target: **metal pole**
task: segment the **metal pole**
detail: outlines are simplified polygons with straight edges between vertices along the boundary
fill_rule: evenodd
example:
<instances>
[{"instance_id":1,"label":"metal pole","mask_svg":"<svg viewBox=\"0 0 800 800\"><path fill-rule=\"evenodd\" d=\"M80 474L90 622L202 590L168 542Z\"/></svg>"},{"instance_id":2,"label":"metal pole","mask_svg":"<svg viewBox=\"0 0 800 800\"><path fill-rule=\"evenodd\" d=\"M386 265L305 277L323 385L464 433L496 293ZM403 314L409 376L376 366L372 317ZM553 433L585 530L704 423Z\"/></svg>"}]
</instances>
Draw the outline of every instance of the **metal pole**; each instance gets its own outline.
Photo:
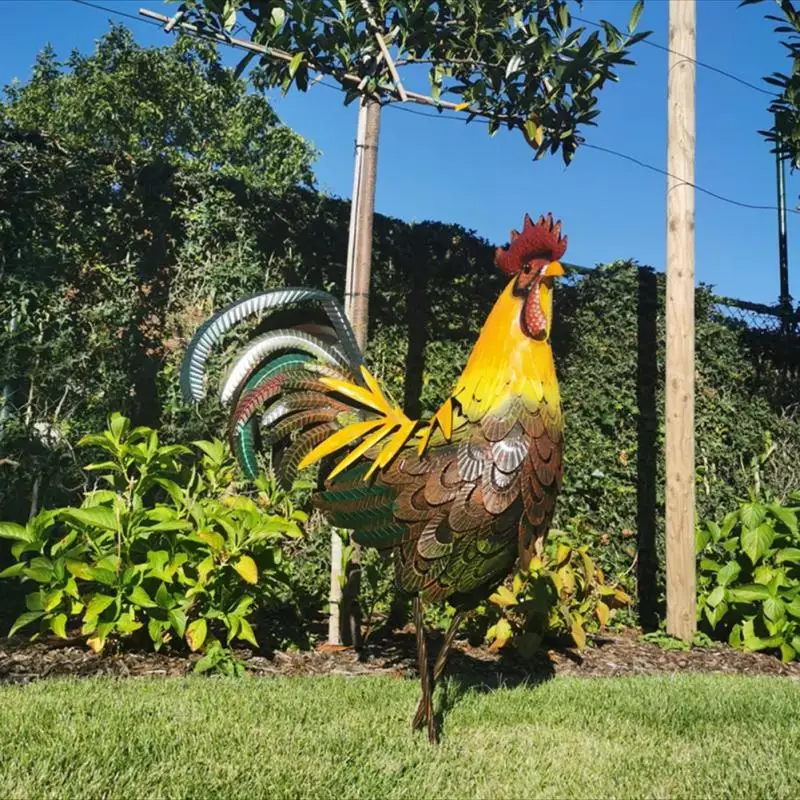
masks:
<instances>
[{"instance_id":1,"label":"metal pole","mask_svg":"<svg viewBox=\"0 0 800 800\"><path fill-rule=\"evenodd\" d=\"M789 314L792 310L789 286L788 259L787 224L786 196L785 183L785 162L779 124L778 114L775 114L775 129L777 134L776 145L777 198L778 214L779 277L780 281L779 304L782 312L781 325L783 333L788 333L790 325Z\"/></svg>"},{"instance_id":2,"label":"metal pole","mask_svg":"<svg viewBox=\"0 0 800 800\"><path fill-rule=\"evenodd\" d=\"M667 247L665 435L666 475L666 571L667 633L692 642L696 628L696 579L694 523L695 472L694 461L695 325L694 302L694 239L695 87L696 13L695 0L669 0L668 138L667 169Z\"/></svg>"}]
</instances>

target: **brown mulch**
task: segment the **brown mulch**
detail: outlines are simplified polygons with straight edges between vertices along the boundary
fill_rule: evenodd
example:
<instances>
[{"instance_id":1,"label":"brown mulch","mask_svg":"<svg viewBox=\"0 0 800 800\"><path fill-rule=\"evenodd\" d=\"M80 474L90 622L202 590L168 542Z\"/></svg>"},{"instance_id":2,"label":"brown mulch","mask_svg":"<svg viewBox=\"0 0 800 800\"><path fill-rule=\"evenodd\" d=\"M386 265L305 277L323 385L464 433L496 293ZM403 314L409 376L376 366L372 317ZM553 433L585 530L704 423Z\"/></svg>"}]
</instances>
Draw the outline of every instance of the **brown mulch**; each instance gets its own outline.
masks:
<instances>
[{"instance_id":1,"label":"brown mulch","mask_svg":"<svg viewBox=\"0 0 800 800\"><path fill-rule=\"evenodd\" d=\"M611 635L597 636L583 653L567 648L542 652L534 662L523 666L512 659L502 659L484 647L474 648L463 642L458 643L451 657L448 673L470 683L492 686L542 680L561 675L598 677L663 674L693 672L780 676L800 681L800 663L786 664L769 655L736 651L724 645L685 651L665 650L655 644L642 641L638 632L633 630ZM48 677L147 676L182 676L190 673L198 656L185 657L147 652L125 651L96 655L77 642L44 641L33 644L17 640L2 640L0 644L0 683L24 683ZM324 646L310 651L274 653L267 657L244 650L237 652L251 674L262 677L328 675L358 676L385 675L400 678L417 676L414 637L407 629L382 639L370 641L360 653L347 649L332 649ZM436 650L439 642L433 642L431 649Z\"/></svg>"}]
</instances>

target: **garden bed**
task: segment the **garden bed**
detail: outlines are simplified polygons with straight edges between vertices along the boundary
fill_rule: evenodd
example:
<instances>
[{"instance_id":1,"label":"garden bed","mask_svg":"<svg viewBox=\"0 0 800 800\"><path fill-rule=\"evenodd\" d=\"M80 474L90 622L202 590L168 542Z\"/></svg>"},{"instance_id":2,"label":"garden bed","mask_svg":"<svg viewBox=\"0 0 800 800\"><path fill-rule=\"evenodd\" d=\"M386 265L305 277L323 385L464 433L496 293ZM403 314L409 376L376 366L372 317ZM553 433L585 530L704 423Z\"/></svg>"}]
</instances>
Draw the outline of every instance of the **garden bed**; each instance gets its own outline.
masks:
<instances>
[{"instance_id":1,"label":"garden bed","mask_svg":"<svg viewBox=\"0 0 800 800\"><path fill-rule=\"evenodd\" d=\"M545 650L531 664L523 665L513 659L500 657L485 647L471 647L465 642L458 642L447 671L471 682L492 685L542 681L558 675L597 677L615 677L690 672L780 676L800 681L800 663L784 664L772 656L738 651L721 644L689 650L666 650L652 642L642 641L639 632L631 630L592 638L591 645L582 654L571 648ZM0 683L24 683L48 677L151 676L181 676L190 673L199 657L126 650L96 655L76 641L47 640L35 643L15 639L0 642ZM413 632L407 629L368 643L360 654L349 648L330 648L324 645L313 650L256 655L245 649L235 651L252 675L261 677L329 675L357 676L376 675L414 678L417 673Z\"/></svg>"}]
</instances>

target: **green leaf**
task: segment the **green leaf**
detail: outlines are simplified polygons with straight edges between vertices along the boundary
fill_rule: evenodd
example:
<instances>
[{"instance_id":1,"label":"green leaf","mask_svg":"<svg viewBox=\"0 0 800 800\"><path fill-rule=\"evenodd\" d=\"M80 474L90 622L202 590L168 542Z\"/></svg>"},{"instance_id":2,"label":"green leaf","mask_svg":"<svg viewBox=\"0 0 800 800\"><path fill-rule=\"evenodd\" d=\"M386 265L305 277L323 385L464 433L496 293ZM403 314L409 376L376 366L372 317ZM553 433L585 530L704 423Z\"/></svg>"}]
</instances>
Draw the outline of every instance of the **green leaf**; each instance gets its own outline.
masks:
<instances>
[{"instance_id":1,"label":"green leaf","mask_svg":"<svg viewBox=\"0 0 800 800\"><path fill-rule=\"evenodd\" d=\"M140 585L134 587L128 596L129 601L139 607L146 608L156 607L157 605L150 597L146 590Z\"/></svg>"},{"instance_id":2,"label":"green leaf","mask_svg":"<svg viewBox=\"0 0 800 800\"><path fill-rule=\"evenodd\" d=\"M185 637L189 646L192 651L196 651L201 648L206 638L207 632L207 623L204 618L200 618L189 624L186 630Z\"/></svg>"},{"instance_id":3,"label":"green leaf","mask_svg":"<svg viewBox=\"0 0 800 800\"><path fill-rule=\"evenodd\" d=\"M117 531L117 520L114 510L105 506L96 506L88 508L69 508L62 511L62 516L68 520L87 526L99 528L110 531Z\"/></svg>"},{"instance_id":4,"label":"green leaf","mask_svg":"<svg viewBox=\"0 0 800 800\"><path fill-rule=\"evenodd\" d=\"M255 637L254 632L249 622L245 618L240 618L240 629L238 634L238 638L251 643L254 647L258 647L258 643Z\"/></svg>"},{"instance_id":5,"label":"green leaf","mask_svg":"<svg viewBox=\"0 0 800 800\"><path fill-rule=\"evenodd\" d=\"M284 24L286 15L284 9L276 7L272 9L270 16L270 20L272 24L275 29L281 28Z\"/></svg>"},{"instance_id":6,"label":"green leaf","mask_svg":"<svg viewBox=\"0 0 800 800\"><path fill-rule=\"evenodd\" d=\"M292 58L289 64L288 72L290 77L293 79L299 67L303 60L304 56L304 52L297 52Z\"/></svg>"},{"instance_id":7,"label":"green leaf","mask_svg":"<svg viewBox=\"0 0 800 800\"><path fill-rule=\"evenodd\" d=\"M633 33L637 26L644 7L644 0L637 0L632 10L628 25L628 29L629 33Z\"/></svg>"},{"instance_id":8,"label":"green leaf","mask_svg":"<svg viewBox=\"0 0 800 800\"><path fill-rule=\"evenodd\" d=\"M717 574L717 582L720 587L724 587L729 585L736 580L741 572L741 567L737 561L730 561L721 568Z\"/></svg>"},{"instance_id":9,"label":"green leaf","mask_svg":"<svg viewBox=\"0 0 800 800\"><path fill-rule=\"evenodd\" d=\"M155 595L155 600L158 605L159 606L164 609L171 609L175 604L175 600L168 590L166 584L162 582L159 585Z\"/></svg>"},{"instance_id":10,"label":"green leaf","mask_svg":"<svg viewBox=\"0 0 800 800\"><path fill-rule=\"evenodd\" d=\"M107 595L95 594L87 605L83 620L96 619L101 614L114 602L115 598Z\"/></svg>"},{"instance_id":11,"label":"green leaf","mask_svg":"<svg viewBox=\"0 0 800 800\"><path fill-rule=\"evenodd\" d=\"M785 616L785 604L778 598L774 597L770 597L763 602L763 613L766 618L772 621L777 621Z\"/></svg>"},{"instance_id":12,"label":"green leaf","mask_svg":"<svg viewBox=\"0 0 800 800\"><path fill-rule=\"evenodd\" d=\"M54 579L53 568L53 563L46 557L40 556L32 560L27 566L24 573L28 578L40 583L47 583Z\"/></svg>"},{"instance_id":13,"label":"green leaf","mask_svg":"<svg viewBox=\"0 0 800 800\"><path fill-rule=\"evenodd\" d=\"M780 646L781 659L783 663L788 663L794 660L797 655L797 651L789 644L784 642Z\"/></svg>"},{"instance_id":14,"label":"green leaf","mask_svg":"<svg viewBox=\"0 0 800 800\"><path fill-rule=\"evenodd\" d=\"M767 507L772 515L777 519L794 535L798 535L798 520L796 510L776 504L770 504Z\"/></svg>"},{"instance_id":15,"label":"green leaf","mask_svg":"<svg viewBox=\"0 0 800 800\"><path fill-rule=\"evenodd\" d=\"M174 608L167 613L174 630L179 637L183 638L186 630L187 620L187 615L182 609Z\"/></svg>"},{"instance_id":16,"label":"green leaf","mask_svg":"<svg viewBox=\"0 0 800 800\"><path fill-rule=\"evenodd\" d=\"M791 548L784 548L778 551L775 555L776 562L779 564L789 562L800 565L800 548L789 547Z\"/></svg>"},{"instance_id":17,"label":"green leaf","mask_svg":"<svg viewBox=\"0 0 800 800\"><path fill-rule=\"evenodd\" d=\"M67 571L73 576L82 580L92 580L92 570L90 566L84 562L72 559L66 559L65 563Z\"/></svg>"},{"instance_id":18,"label":"green leaf","mask_svg":"<svg viewBox=\"0 0 800 800\"><path fill-rule=\"evenodd\" d=\"M755 528L745 526L741 534L741 540L742 548L749 557L755 565L768 551L774 539L775 533L772 527L767 524L762 524Z\"/></svg>"},{"instance_id":19,"label":"green leaf","mask_svg":"<svg viewBox=\"0 0 800 800\"><path fill-rule=\"evenodd\" d=\"M234 568L243 580L250 584L255 585L258 581L258 571L256 563L250 556L244 555L234 564Z\"/></svg>"},{"instance_id":20,"label":"green leaf","mask_svg":"<svg viewBox=\"0 0 800 800\"><path fill-rule=\"evenodd\" d=\"M34 539L30 532L24 527L18 524L11 522L0 522L0 538L10 539L25 542L30 542Z\"/></svg>"},{"instance_id":21,"label":"green leaf","mask_svg":"<svg viewBox=\"0 0 800 800\"><path fill-rule=\"evenodd\" d=\"M707 604L713 608L718 605L721 601L725 599L725 587L721 585L717 585L708 596L706 600Z\"/></svg>"},{"instance_id":22,"label":"green leaf","mask_svg":"<svg viewBox=\"0 0 800 800\"><path fill-rule=\"evenodd\" d=\"M21 561L14 564L0 572L0 579L12 578L21 576L27 567L27 562Z\"/></svg>"},{"instance_id":23,"label":"green leaf","mask_svg":"<svg viewBox=\"0 0 800 800\"><path fill-rule=\"evenodd\" d=\"M786 604L785 608L788 613L796 618L800 619L800 594L791 599L793 600Z\"/></svg>"},{"instance_id":24,"label":"green leaf","mask_svg":"<svg viewBox=\"0 0 800 800\"><path fill-rule=\"evenodd\" d=\"M769 590L766 586L759 584L744 584L742 586L728 590L729 599L733 602L740 602L747 603L760 600L767 600L770 596Z\"/></svg>"},{"instance_id":25,"label":"green leaf","mask_svg":"<svg viewBox=\"0 0 800 800\"><path fill-rule=\"evenodd\" d=\"M109 429L117 443L122 440L129 428L130 420L118 412L114 412L110 415L109 422Z\"/></svg>"},{"instance_id":26,"label":"green leaf","mask_svg":"<svg viewBox=\"0 0 800 800\"><path fill-rule=\"evenodd\" d=\"M37 620L43 616L43 611L27 611L22 614L16 619L8 633L8 638L10 638L14 635L16 631L32 622Z\"/></svg>"},{"instance_id":27,"label":"green leaf","mask_svg":"<svg viewBox=\"0 0 800 800\"><path fill-rule=\"evenodd\" d=\"M67 617L66 614L61 613L53 617L49 620L49 624L50 628L60 639L67 639L66 628Z\"/></svg>"},{"instance_id":28,"label":"green leaf","mask_svg":"<svg viewBox=\"0 0 800 800\"><path fill-rule=\"evenodd\" d=\"M767 510L765 506L759 503L744 503L739 510L739 516L741 521L745 528L754 529L761 525L767 514Z\"/></svg>"}]
</instances>

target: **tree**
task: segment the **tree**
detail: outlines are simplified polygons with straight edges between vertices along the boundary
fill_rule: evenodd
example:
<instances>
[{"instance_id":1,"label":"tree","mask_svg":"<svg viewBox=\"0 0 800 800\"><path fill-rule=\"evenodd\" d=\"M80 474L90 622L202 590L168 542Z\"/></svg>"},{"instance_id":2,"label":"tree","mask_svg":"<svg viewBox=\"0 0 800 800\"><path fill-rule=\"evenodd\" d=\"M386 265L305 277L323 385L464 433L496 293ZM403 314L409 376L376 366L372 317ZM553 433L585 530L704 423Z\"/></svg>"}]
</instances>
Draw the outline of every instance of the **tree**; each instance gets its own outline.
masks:
<instances>
[{"instance_id":1,"label":"tree","mask_svg":"<svg viewBox=\"0 0 800 800\"><path fill-rule=\"evenodd\" d=\"M786 49L792 62L791 74L776 71L763 79L768 85L779 90L769 105L769 110L774 116L774 124L770 129L759 131L767 140L777 146L779 142L784 156L790 160L794 168L800 166L800 12L791 0L774 0L780 11L782 16L767 14L766 18L778 23L774 30L785 38L781 43ZM739 7L763 3L766 0L740 0Z\"/></svg>"},{"instance_id":2,"label":"tree","mask_svg":"<svg viewBox=\"0 0 800 800\"><path fill-rule=\"evenodd\" d=\"M187 326L192 304L211 305L211 297L239 296L243 285L261 287L270 272L270 257L262 253L239 198L278 196L299 185L312 186L314 150L280 122L268 103L222 65L212 45L185 38L172 47L148 50L137 45L126 29L115 26L100 40L93 55L74 53L62 65L49 47L40 54L29 83L7 86L0 108L0 402L0 451L8 462L0 464L0 518L23 517L40 501L57 501L83 480L71 457L70 442L86 431L104 427L107 413L120 409L140 423L158 425L175 412L163 387L167 385L175 339ZM250 206L266 217L265 199Z\"/></svg>"},{"instance_id":3,"label":"tree","mask_svg":"<svg viewBox=\"0 0 800 800\"><path fill-rule=\"evenodd\" d=\"M633 63L628 57L630 48L649 34L635 32L644 2L635 2L626 34L602 19L599 31L574 26L568 0L454 0L434 2L430 0L292 0L188 0L179 6L179 19L194 23L202 32L224 39L237 26L238 13L249 22L251 41L271 49L260 61L255 78L260 86L307 91L313 71L332 76L345 88L344 102L348 104L362 95L393 103L405 96L440 109L455 108L464 111L467 122L478 116L488 118L490 135L502 125L521 129L538 156L560 150L568 163L583 140L579 127L594 124L598 94L608 80L617 81L616 68ZM398 84L399 69L414 65L427 65L430 96L410 92ZM240 70L255 57L251 52L242 59ZM583 0L572 0L579 8Z\"/></svg>"}]
</instances>

